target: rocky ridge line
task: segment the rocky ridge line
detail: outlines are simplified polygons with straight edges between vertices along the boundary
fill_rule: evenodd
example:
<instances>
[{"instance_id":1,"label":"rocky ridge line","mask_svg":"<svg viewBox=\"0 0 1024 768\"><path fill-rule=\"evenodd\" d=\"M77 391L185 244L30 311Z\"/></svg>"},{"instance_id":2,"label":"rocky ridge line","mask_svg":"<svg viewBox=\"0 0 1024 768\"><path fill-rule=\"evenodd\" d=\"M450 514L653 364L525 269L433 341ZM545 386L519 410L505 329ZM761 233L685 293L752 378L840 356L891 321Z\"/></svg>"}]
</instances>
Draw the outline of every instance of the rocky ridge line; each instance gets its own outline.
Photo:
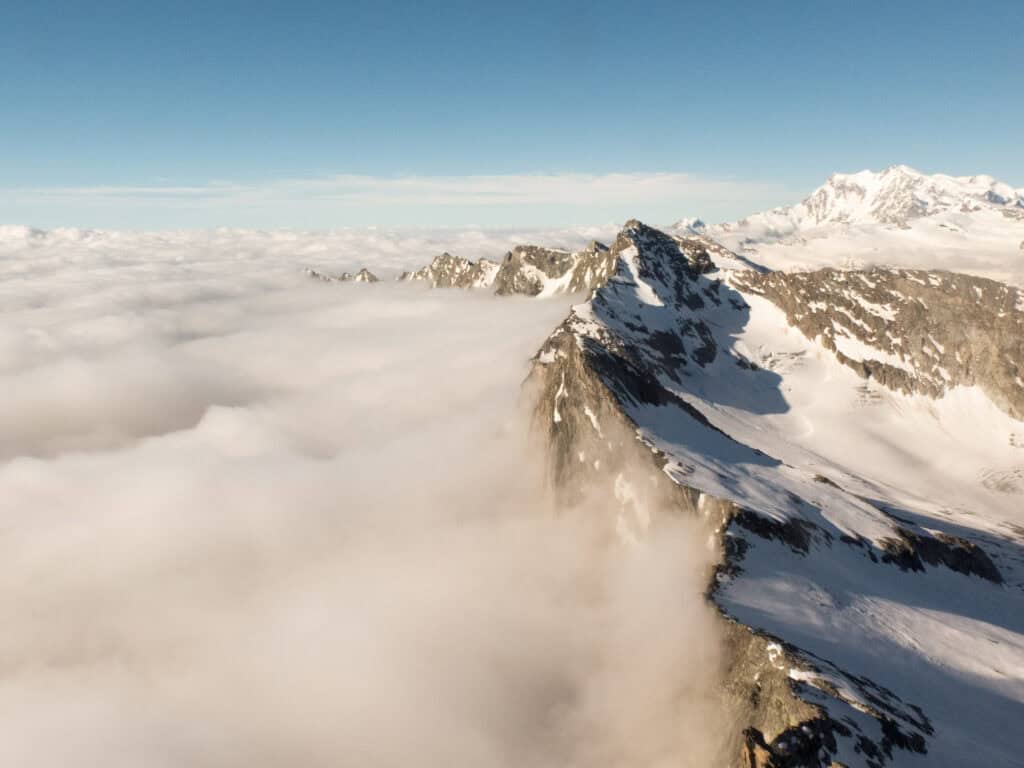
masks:
<instances>
[{"instance_id":1,"label":"rocky ridge line","mask_svg":"<svg viewBox=\"0 0 1024 768\"><path fill-rule=\"evenodd\" d=\"M351 282L370 283L379 282L379 278L366 268L362 268L355 274L346 271L336 276L329 275L307 267L304 271L306 275L313 279L325 282Z\"/></svg>"},{"instance_id":2,"label":"rocky ridge line","mask_svg":"<svg viewBox=\"0 0 1024 768\"><path fill-rule=\"evenodd\" d=\"M435 288L487 288L492 286L500 265L484 258L476 262L444 252L433 259L430 264L416 271L404 272L396 279L400 281L422 281Z\"/></svg>"}]
</instances>

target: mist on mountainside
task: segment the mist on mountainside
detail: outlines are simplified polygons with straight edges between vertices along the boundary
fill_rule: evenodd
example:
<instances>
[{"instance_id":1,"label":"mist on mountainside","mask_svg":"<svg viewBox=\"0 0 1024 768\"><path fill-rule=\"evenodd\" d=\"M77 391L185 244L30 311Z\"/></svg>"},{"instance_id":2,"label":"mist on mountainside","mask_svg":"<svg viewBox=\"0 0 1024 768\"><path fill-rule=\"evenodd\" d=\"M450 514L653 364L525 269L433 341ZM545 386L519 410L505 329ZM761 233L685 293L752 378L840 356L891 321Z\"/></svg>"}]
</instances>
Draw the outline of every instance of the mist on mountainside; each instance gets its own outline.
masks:
<instances>
[{"instance_id":1,"label":"mist on mountainside","mask_svg":"<svg viewBox=\"0 0 1024 768\"><path fill-rule=\"evenodd\" d=\"M0 644L0 711L6 724L0 750L3 764L40 766L329 766L340 760L384 766L703 766L715 762L726 732L718 698L721 650L714 612L702 596L712 558L702 526L691 520L669 519L641 543L627 547L614 534L614 512L597 498L577 510L557 510L547 492L541 456L524 435L520 387L530 355L568 309L565 300L534 302L392 284L327 286L295 273L273 277L229 258L185 266L126 260L35 272L5 311L0 443L0 553L6 565L0 591L5 631Z\"/></svg>"}]
</instances>

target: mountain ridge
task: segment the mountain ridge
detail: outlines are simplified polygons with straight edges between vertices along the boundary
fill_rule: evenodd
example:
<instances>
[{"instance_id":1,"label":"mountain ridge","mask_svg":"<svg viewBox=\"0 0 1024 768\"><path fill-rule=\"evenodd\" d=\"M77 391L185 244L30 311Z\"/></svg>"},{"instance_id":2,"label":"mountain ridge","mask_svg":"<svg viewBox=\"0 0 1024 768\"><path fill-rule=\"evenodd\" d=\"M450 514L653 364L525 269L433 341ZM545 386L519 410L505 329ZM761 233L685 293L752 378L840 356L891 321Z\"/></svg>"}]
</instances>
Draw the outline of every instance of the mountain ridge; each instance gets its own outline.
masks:
<instances>
[{"instance_id":1,"label":"mountain ridge","mask_svg":"<svg viewBox=\"0 0 1024 768\"><path fill-rule=\"evenodd\" d=\"M928 472L916 479L886 475L884 461L865 464L864 447L847 450L831 439L831 455L787 427L820 417L818 399L859 401L864 384L838 356L807 334L792 335L786 311L743 281L771 280L778 273L728 272L687 255L680 239L631 220L614 243L615 269L541 346L527 383L537 395L533 426L547 441L552 482L573 500L601 490L621 502L616 527L624 541L637 541L657 524L652 497L674 498L673 508L701 516L713 527L724 556L708 595L725 620L732 656L724 687L738 722L732 766L814 766L961 765L978 758L992 765L1013 765L1017 744L998 724L1008 710L1024 714L1024 681L1012 673L994 688L982 677L970 677L970 708L964 705L961 651L977 654L978 664L992 655L990 642L1008 643L999 668L1024 662L1024 560L1024 529L942 507L953 501L907 494L906 487L934 493ZM968 444L979 422L954 420L958 406L1007 430L1019 430L1020 422L958 392L938 398L938 417L913 396L893 391L868 376L871 398L863 402L904 439L926 429L933 440L918 451L958 446L969 464ZM937 641L920 604L945 615L946 631L957 633L956 651ZM855 413L823 428L866 429ZM996 498L981 488L963 498ZM956 436L940 437L930 419ZM988 434L974 442L988 446Z\"/></svg>"}]
</instances>

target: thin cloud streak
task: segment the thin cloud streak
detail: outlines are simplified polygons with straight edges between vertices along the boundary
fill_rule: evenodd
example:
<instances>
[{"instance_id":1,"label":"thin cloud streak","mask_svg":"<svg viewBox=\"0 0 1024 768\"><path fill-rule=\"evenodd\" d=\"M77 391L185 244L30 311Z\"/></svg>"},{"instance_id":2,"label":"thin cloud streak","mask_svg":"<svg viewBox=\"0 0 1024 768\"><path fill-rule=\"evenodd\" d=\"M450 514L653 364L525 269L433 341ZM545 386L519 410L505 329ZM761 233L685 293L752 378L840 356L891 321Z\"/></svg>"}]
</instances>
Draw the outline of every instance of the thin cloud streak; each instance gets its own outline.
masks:
<instances>
[{"instance_id":1,"label":"thin cloud streak","mask_svg":"<svg viewBox=\"0 0 1024 768\"><path fill-rule=\"evenodd\" d=\"M712 178L686 173L635 173L600 174L562 173L450 176L405 176L391 177L342 174L317 178L290 178L247 183L220 181L190 185L106 185L0 189L0 206L30 216L11 223L55 224L70 223L92 226L133 226L136 220L144 226L215 226L221 224L247 226L427 225L453 226L479 224L494 226L564 224L626 219L635 216L659 221L694 214L714 219L732 217L793 196L783 186L767 182ZM64 218L53 221L58 211Z\"/></svg>"}]
</instances>

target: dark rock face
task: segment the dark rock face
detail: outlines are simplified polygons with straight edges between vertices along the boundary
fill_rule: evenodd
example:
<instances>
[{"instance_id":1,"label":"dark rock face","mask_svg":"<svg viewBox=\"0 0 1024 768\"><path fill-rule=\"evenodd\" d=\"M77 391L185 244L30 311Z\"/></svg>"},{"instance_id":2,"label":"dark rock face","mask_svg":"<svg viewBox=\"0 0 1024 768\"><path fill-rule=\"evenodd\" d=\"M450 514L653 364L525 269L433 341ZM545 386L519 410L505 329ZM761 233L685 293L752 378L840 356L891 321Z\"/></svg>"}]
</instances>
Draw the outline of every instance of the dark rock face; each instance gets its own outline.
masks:
<instances>
[{"instance_id":1,"label":"dark rock face","mask_svg":"<svg viewBox=\"0 0 1024 768\"><path fill-rule=\"evenodd\" d=\"M445 252L433 259L430 265L414 272L404 272L398 277L399 281L425 281L433 288L466 288L491 287L500 266L494 262L484 259L475 262L462 257L457 257Z\"/></svg>"},{"instance_id":2,"label":"dark rock face","mask_svg":"<svg viewBox=\"0 0 1024 768\"><path fill-rule=\"evenodd\" d=\"M764 267L732 251L707 235L691 232L684 234L675 234L674 239L678 241L681 250L696 267L699 272L703 273L714 269L716 265L720 267L724 264L735 264L759 273L767 271Z\"/></svg>"},{"instance_id":3,"label":"dark rock face","mask_svg":"<svg viewBox=\"0 0 1024 768\"><path fill-rule=\"evenodd\" d=\"M741 289L766 297L784 310L791 324L836 354L837 359L862 375L894 390L937 398L956 386L979 386L995 404L1015 418L1024 418L1024 292L992 280L940 271L874 269L855 271L825 269L801 273L736 274L734 284Z\"/></svg>"},{"instance_id":4,"label":"dark rock face","mask_svg":"<svg viewBox=\"0 0 1024 768\"><path fill-rule=\"evenodd\" d=\"M884 542L885 553L881 559L885 562L891 562L906 570L925 571L924 564L943 565L952 570L969 575L975 575L997 584L1003 583L1003 578L991 559L983 549L969 540L944 534L930 535L904 528L897 528L899 537Z\"/></svg>"},{"instance_id":5,"label":"dark rock face","mask_svg":"<svg viewBox=\"0 0 1024 768\"><path fill-rule=\"evenodd\" d=\"M732 523L764 539L775 540L785 543L794 552L804 555L808 553L812 540L813 526L801 520L788 520L784 522L777 521L747 510L737 509L732 516Z\"/></svg>"}]
</instances>

